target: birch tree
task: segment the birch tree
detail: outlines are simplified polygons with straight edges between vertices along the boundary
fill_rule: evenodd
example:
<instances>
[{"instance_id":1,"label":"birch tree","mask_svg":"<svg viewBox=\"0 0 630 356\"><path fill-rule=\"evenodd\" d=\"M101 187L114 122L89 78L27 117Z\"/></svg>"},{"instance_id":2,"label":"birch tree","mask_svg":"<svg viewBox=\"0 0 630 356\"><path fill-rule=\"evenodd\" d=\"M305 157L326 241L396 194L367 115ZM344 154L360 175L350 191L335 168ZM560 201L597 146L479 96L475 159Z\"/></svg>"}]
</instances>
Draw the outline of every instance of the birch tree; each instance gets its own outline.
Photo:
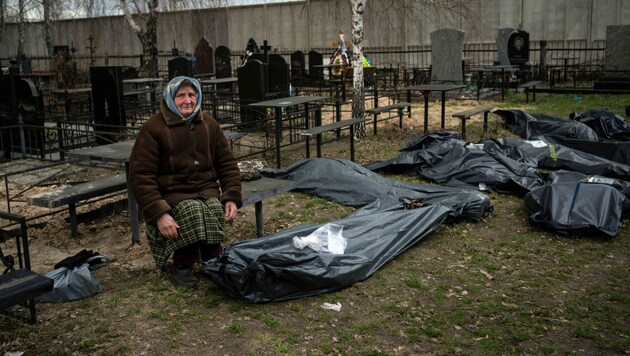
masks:
<instances>
[{"instance_id":1,"label":"birch tree","mask_svg":"<svg viewBox=\"0 0 630 356\"><path fill-rule=\"evenodd\" d=\"M364 31L363 20L365 7L367 0L350 0L351 4L352 16L353 61L353 88L352 111L352 118L365 118L365 106L364 97L365 91L363 69L363 46L362 44ZM355 135L358 137L367 137L364 121L356 126Z\"/></svg>"},{"instance_id":2,"label":"birch tree","mask_svg":"<svg viewBox=\"0 0 630 356\"><path fill-rule=\"evenodd\" d=\"M53 47L52 30L53 16L52 5L52 0L43 0L43 19L44 27L45 43L49 57L53 55Z\"/></svg>"},{"instance_id":3,"label":"birch tree","mask_svg":"<svg viewBox=\"0 0 630 356\"><path fill-rule=\"evenodd\" d=\"M16 57L20 62L25 56L24 47L26 39L25 12L25 0L19 0L18 5L18 47Z\"/></svg>"},{"instance_id":4,"label":"birch tree","mask_svg":"<svg viewBox=\"0 0 630 356\"><path fill-rule=\"evenodd\" d=\"M140 4L135 0L119 0L124 16L130 26L140 41L142 46L143 58L139 72L141 76L154 77L158 77L157 38L157 18L158 0L147 0L146 5ZM134 18L130 9L129 4L133 5L135 14L144 21L145 27L141 27ZM147 12L142 11L144 6Z\"/></svg>"}]
</instances>

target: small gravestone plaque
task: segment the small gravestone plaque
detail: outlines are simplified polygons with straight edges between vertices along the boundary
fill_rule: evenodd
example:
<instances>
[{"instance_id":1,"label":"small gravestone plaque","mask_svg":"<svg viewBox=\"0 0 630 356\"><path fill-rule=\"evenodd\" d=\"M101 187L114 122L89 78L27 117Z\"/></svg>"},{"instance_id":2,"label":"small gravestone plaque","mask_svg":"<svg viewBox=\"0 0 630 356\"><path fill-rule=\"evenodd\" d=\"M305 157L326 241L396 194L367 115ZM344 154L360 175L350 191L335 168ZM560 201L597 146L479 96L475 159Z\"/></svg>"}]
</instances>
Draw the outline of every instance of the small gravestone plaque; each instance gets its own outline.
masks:
<instances>
[{"instance_id":1,"label":"small gravestone plaque","mask_svg":"<svg viewBox=\"0 0 630 356\"><path fill-rule=\"evenodd\" d=\"M440 29L431 33L431 55L432 61L431 82L435 84L463 84L463 70L462 66L463 56L463 45L465 32L455 29Z\"/></svg>"},{"instance_id":2,"label":"small gravestone plaque","mask_svg":"<svg viewBox=\"0 0 630 356\"><path fill-rule=\"evenodd\" d=\"M196 72L195 74L200 76L207 75L215 75L215 59L214 48L210 44L208 40L204 36L198 43L195 49L196 67Z\"/></svg>"}]
</instances>

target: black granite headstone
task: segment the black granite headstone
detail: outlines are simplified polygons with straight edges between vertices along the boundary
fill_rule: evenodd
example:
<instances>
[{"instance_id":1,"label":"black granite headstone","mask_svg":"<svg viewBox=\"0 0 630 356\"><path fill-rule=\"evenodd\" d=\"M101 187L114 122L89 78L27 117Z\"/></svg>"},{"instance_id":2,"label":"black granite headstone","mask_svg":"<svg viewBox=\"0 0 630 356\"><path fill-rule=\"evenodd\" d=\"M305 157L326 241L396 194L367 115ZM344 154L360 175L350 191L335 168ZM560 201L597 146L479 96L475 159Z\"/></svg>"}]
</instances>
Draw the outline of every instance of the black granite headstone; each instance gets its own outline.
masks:
<instances>
[{"instance_id":1,"label":"black granite headstone","mask_svg":"<svg viewBox=\"0 0 630 356\"><path fill-rule=\"evenodd\" d=\"M277 93L281 96L289 96L289 66L281 55L277 54L269 54L268 73L268 92L273 93Z\"/></svg>"},{"instance_id":2,"label":"black granite headstone","mask_svg":"<svg viewBox=\"0 0 630 356\"><path fill-rule=\"evenodd\" d=\"M216 78L223 78L232 77L232 63L231 52L229 48L225 46L221 45L216 48L215 55L216 74Z\"/></svg>"},{"instance_id":3,"label":"black granite headstone","mask_svg":"<svg viewBox=\"0 0 630 356\"><path fill-rule=\"evenodd\" d=\"M290 74L291 72L291 84L295 87L302 85L303 81L306 76L305 57L304 53L298 50L292 53L290 57L291 65Z\"/></svg>"},{"instance_id":4,"label":"black granite headstone","mask_svg":"<svg viewBox=\"0 0 630 356\"><path fill-rule=\"evenodd\" d=\"M249 128L253 128L260 115L248 107L249 104L266 100L267 87L268 87L267 69L265 64L258 60L249 60L245 66L237 68L237 74L239 91L239 95L241 111L241 123L253 123L250 125L245 125Z\"/></svg>"},{"instance_id":5,"label":"black granite headstone","mask_svg":"<svg viewBox=\"0 0 630 356\"><path fill-rule=\"evenodd\" d=\"M508 50L508 57L512 65L517 65L522 66L526 64L529 60L529 33L525 31L521 30L517 30L517 32L513 34L509 37L507 46Z\"/></svg>"},{"instance_id":6,"label":"black granite headstone","mask_svg":"<svg viewBox=\"0 0 630 356\"><path fill-rule=\"evenodd\" d=\"M100 144L105 144L118 141L114 134L110 135L106 133L110 133L120 132L126 125L126 118L125 109L123 103L123 87L122 83L124 66L110 66L108 67L90 67L90 73L95 124L93 128L101 134L97 134L96 142Z\"/></svg>"},{"instance_id":7,"label":"black granite headstone","mask_svg":"<svg viewBox=\"0 0 630 356\"><path fill-rule=\"evenodd\" d=\"M308 52L309 64L309 79L319 81L324 79L323 72L323 68L315 68L314 66L323 64L323 55L316 51L312 50Z\"/></svg>"},{"instance_id":8,"label":"black granite headstone","mask_svg":"<svg viewBox=\"0 0 630 356\"><path fill-rule=\"evenodd\" d=\"M28 125L28 133L23 135L25 148L28 153L34 153L38 152L43 159L44 151L44 127L43 98L37 90L33 82L29 79L19 77L18 65L13 65L9 75L4 75L0 77L0 127L13 126L17 126L21 120L24 125ZM22 138L18 129L13 130L0 130L0 161L6 159L11 159L11 152L21 152L22 148Z\"/></svg>"},{"instance_id":9,"label":"black granite headstone","mask_svg":"<svg viewBox=\"0 0 630 356\"><path fill-rule=\"evenodd\" d=\"M169 80L175 77L180 76L187 76L191 77L194 75L193 66L193 62L191 59L181 56L168 61Z\"/></svg>"},{"instance_id":10,"label":"black granite headstone","mask_svg":"<svg viewBox=\"0 0 630 356\"><path fill-rule=\"evenodd\" d=\"M196 66L196 75L200 76L205 75L213 75L215 72L215 59L214 48L210 44L208 40L204 36L198 43L195 50Z\"/></svg>"},{"instance_id":11,"label":"black granite headstone","mask_svg":"<svg viewBox=\"0 0 630 356\"><path fill-rule=\"evenodd\" d=\"M509 28L502 28L498 29L496 41L498 51L499 65L517 65L523 67L529 60L529 33L519 29L507 27Z\"/></svg>"}]
</instances>

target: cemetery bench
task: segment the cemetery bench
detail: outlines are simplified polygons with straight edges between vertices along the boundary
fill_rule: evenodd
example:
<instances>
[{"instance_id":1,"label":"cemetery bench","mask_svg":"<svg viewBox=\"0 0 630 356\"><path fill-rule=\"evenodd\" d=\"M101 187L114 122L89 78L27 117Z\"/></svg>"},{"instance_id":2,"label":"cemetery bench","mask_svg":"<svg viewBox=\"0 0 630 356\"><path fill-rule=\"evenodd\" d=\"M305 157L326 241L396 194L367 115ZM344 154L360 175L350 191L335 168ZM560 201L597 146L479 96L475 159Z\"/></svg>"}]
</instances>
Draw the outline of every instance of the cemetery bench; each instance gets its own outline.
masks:
<instances>
[{"instance_id":1,"label":"cemetery bench","mask_svg":"<svg viewBox=\"0 0 630 356\"><path fill-rule=\"evenodd\" d=\"M295 184L294 182L289 180L266 177L262 177L255 180L242 182L242 187L243 207L253 204L255 208L256 228L256 233L257 237L262 237L264 234L263 201L276 196L290 191L294 188Z\"/></svg>"},{"instance_id":2,"label":"cemetery bench","mask_svg":"<svg viewBox=\"0 0 630 356\"><path fill-rule=\"evenodd\" d=\"M374 134L377 135L377 127L378 115L387 112L396 111L399 119L399 127L402 128L402 124L403 114L405 108L409 108L410 113L411 104L407 102L402 102L380 107L376 107L371 109L367 109L365 112L369 114L374 114Z\"/></svg>"},{"instance_id":3,"label":"cemetery bench","mask_svg":"<svg viewBox=\"0 0 630 356\"><path fill-rule=\"evenodd\" d=\"M309 146L308 137L316 136L317 148L317 157L320 158L321 154L322 134L326 132L337 130L349 126L350 128L350 147L351 161L354 161L354 138L355 134L354 125L364 122L368 120L367 118L353 118L351 119L343 120L335 122L328 124L318 126L308 129L300 131L299 134L307 137L306 148L306 157L309 158Z\"/></svg>"},{"instance_id":4,"label":"cemetery bench","mask_svg":"<svg viewBox=\"0 0 630 356\"><path fill-rule=\"evenodd\" d=\"M52 279L38 274L30 270L30 257L28 245L26 218L18 215L0 212L0 219L6 219L20 224L20 228L13 231L8 231L4 229L0 229L0 244L11 238L15 237L15 249L17 253L17 270L15 267L15 259L13 255L5 255L0 245L0 259L3 265L4 273L0 275L0 313L24 320L31 324L36 324L36 314L35 299L53 289L54 283ZM25 306L29 311L29 316L25 317L15 312L13 307L20 305Z\"/></svg>"},{"instance_id":5,"label":"cemetery bench","mask_svg":"<svg viewBox=\"0 0 630 356\"><path fill-rule=\"evenodd\" d=\"M532 96L532 101L535 102L536 96L536 86L542 85L543 81L537 80L533 81L530 81L526 83L520 85L519 88L523 88L526 96L526 103L529 103L529 92L531 89L532 93L533 97Z\"/></svg>"},{"instance_id":6,"label":"cemetery bench","mask_svg":"<svg viewBox=\"0 0 630 356\"><path fill-rule=\"evenodd\" d=\"M27 202L32 205L49 208L54 208L65 205L69 206L69 217L72 237L77 239L78 235L76 208L76 203L93 198L125 190L127 186L125 174L119 174L87 182L77 184L42 194L27 198Z\"/></svg>"},{"instance_id":7,"label":"cemetery bench","mask_svg":"<svg viewBox=\"0 0 630 356\"><path fill-rule=\"evenodd\" d=\"M473 116L483 113L484 117L483 129L484 137L488 134L488 115L493 109L494 111L494 106L488 106L486 107L482 107L456 113L451 116L461 119L461 129L462 133L461 137L465 142L466 138L466 121Z\"/></svg>"}]
</instances>

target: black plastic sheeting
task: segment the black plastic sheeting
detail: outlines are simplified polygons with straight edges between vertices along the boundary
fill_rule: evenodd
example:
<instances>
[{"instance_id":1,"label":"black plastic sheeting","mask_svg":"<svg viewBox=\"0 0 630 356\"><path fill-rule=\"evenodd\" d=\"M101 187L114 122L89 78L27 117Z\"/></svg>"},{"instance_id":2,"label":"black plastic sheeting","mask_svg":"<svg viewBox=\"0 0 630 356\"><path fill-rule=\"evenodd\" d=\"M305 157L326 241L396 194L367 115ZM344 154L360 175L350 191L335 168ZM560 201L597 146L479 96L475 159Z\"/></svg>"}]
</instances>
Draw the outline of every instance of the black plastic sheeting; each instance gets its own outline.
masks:
<instances>
[{"instance_id":1,"label":"black plastic sheeting","mask_svg":"<svg viewBox=\"0 0 630 356\"><path fill-rule=\"evenodd\" d=\"M630 166L616 162L591 154L556 144L544 141L544 136L542 140L525 140L513 138L504 138L492 140L481 141L484 145L484 150L491 150L501 152L516 159L524 157L530 161L536 162L536 167L551 170L568 170L578 172L589 175L597 175L626 180L630 180Z\"/></svg>"},{"instance_id":2,"label":"black plastic sheeting","mask_svg":"<svg viewBox=\"0 0 630 356\"><path fill-rule=\"evenodd\" d=\"M544 179L537 170L537 162L517 153L510 156L505 152L498 150L485 150L483 145L468 144L448 134L427 134L415 139L409 144L403 147L405 151L392 160L368 164L364 167L373 171L416 176L448 186L485 191L495 191L512 194L523 195L533 188L544 184ZM408 151L412 148L421 148L414 151Z\"/></svg>"},{"instance_id":3,"label":"black plastic sheeting","mask_svg":"<svg viewBox=\"0 0 630 356\"><path fill-rule=\"evenodd\" d=\"M484 140L477 144L468 144L447 133L423 135L414 139L403 147L404 151L397 157L391 160L369 164L365 167L375 171L417 176L450 186L484 190L494 190L504 193L518 194L526 197L531 221L558 232L570 234L599 232L608 236L615 236L619 230L620 219L628 210L630 166L551 142L544 135L538 140L526 140L515 138L505 138L493 140ZM585 146L596 142L579 141Z\"/></svg>"},{"instance_id":4,"label":"black plastic sheeting","mask_svg":"<svg viewBox=\"0 0 630 356\"><path fill-rule=\"evenodd\" d=\"M606 108L595 108L583 113L572 113L569 117L573 120L585 124L596 132L599 137L610 139L626 141L630 141L630 126L623 117L617 115L612 111Z\"/></svg>"},{"instance_id":5,"label":"black plastic sheeting","mask_svg":"<svg viewBox=\"0 0 630 356\"><path fill-rule=\"evenodd\" d=\"M299 161L285 170L263 170L264 175L292 179L295 183L296 189L347 205L361 207L348 217L333 223L343 226L343 235L348 241L345 253L337 255L317 252L309 248L298 249L291 243L294 236L305 237L325 224L303 225L285 230L271 236L239 242L227 248L221 256L204 264L204 271L214 283L228 291L232 295L255 303L288 300L337 290L367 278L385 264L430 234L443 222L464 218L479 219L492 209L489 197L478 192L438 186L406 183L384 178L350 161L318 158ZM408 209L412 205L419 208Z\"/></svg>"},{"instance_id":6,"label":"black plastic sheeting","mask_svg":"<svg viewBox=\"0 0 630 356\"><path fill-rule=\"evenodd\" d=\"M630 165L630 141L616 142L594 142L551 135L547 136L543 139L546 141L584 152L616 162L621 163L626 165Z\"/></svg>"},{"instance_id":7,"label":"black plastic sheeting","mask_svg":"<svg viewBox=\"0 0 630 356\"><path fill-rule=\"evenodd\" d=\"M616 236L619 232L622 217L626 216L630 210L630 186L628 182L605 177L593 176L587 176L580 173L559 171L550 174L550 183L534 189L524 197L525 204L530 213L529 218L532 223L542 225L556 232L569 235L578 234L603 234L609 237Z\"/></svg>"},{"instance_id":8,"label":"black plastic sheeting","mask_svg":"<svg viewBox=\"0 0 630 356\"><path fill-rule=\"evenodd\" d=\"M530 114L521 110L497 110L492 112L502 117L505 125L509 129L513 131L523 138L530 140L537 139L544 135L554 135L564 137L574 138L589 141L597 141L598 137L597 133L587 125L577 121L570 121L543 114Z\"/></svg>"}]
</instances>

